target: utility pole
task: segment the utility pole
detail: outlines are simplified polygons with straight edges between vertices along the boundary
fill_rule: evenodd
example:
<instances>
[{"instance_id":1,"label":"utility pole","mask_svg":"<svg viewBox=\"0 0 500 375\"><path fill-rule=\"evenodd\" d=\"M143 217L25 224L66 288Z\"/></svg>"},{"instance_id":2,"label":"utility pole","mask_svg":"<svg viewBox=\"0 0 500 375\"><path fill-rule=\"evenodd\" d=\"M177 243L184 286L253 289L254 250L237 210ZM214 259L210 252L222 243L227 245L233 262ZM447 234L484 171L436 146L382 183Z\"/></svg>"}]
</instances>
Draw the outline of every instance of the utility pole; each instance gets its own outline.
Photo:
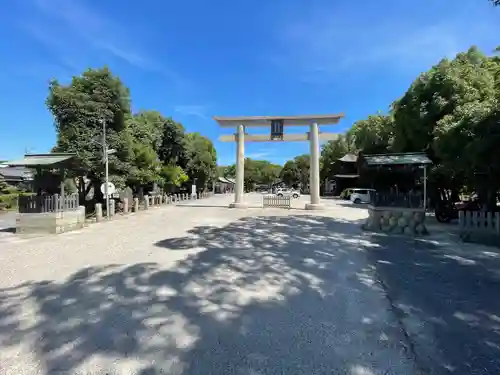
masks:
<instances>
[{"instance_id":1,"label":"utility pole","mask_svg":"<svg viewBox=\"0 0 500 375\"><path fill-rule=\"evenodd\" d=\"M109 178L108 157L108 148L106 142L106 123L104 119L101 120L102 124L102 141L103 153L105 168L105 188L106 210L106 216L108 220L110 219L109 208L109 197L108 188Z\"/></svg>"}]
</instances>

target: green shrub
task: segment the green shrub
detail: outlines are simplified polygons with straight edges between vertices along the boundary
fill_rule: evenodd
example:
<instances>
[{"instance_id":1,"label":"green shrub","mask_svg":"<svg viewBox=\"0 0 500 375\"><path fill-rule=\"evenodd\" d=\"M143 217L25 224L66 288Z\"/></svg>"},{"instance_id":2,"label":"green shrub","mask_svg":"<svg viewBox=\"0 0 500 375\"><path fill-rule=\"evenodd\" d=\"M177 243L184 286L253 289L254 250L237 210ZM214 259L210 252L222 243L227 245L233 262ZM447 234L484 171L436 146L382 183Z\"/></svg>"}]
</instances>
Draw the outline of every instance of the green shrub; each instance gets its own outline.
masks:
<instances>
[{"instance_id":1,"label":"green shrub","mask_svg":"<svg viewBox=\"0 0 500 375\"><path fill-rule=\"evenodd\" d=\"M0 197L0 211L2 211L16 209L18 205L18 194L1 194Z\"/></svg>"},{"instance_id":2,"label":"green shrub","mask_svg":"<svg viewBox=\"0 0 500 375\"><path fill-rule=\"evenodd\" d=\"M24 192L25 193L20 193L0 194L0 211L11 210L17 209L18 205L18 198L20 195L23 196L28 196L35 195L34 193Z\"/></svg>"}]
</instances>

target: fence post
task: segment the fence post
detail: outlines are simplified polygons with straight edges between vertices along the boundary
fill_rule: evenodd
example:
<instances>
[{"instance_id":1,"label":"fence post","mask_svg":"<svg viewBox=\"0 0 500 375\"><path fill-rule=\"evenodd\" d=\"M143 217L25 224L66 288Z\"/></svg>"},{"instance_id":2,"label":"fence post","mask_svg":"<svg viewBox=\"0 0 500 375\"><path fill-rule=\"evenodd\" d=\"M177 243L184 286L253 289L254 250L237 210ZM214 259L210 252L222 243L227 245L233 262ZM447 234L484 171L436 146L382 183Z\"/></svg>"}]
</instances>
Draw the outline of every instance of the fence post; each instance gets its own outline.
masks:
<instances>
[{"instance_id":1,"label":"fence post","mask_svg":"<svg viewBox=\"0 0 500 375\"><path fill-rule=\"evenodd\" d=\"M493 216L492 212L488 211L486 214L486 223L485 227L489 230L494 230L493 221Z\"/></svg>"},{"instance_id":2,"label":"fence post","mask_svg":"<svg viewBox=\"0 0 500 375\"><path fill-rule=\"evenodd\" d=\"M470 211L465 211L465 227L468 228L472 227L472 215Z\"/></svg>"},{"instance_id":3,"label":"fence post","mask_svg":"<svg viewBox=\"0 0 500 375\"><path fill-rule=\"evenodd\" d=\"M137 213L139 210L139 198L135 197L137 198L133 198L133 212Z\"/></svg>"},{"instance_id":4,"label":"fence post","mask_svg":"<svg viewBox=\"0 0 500 375\"><path fill-rule=\"evenodd\" d=\"M77 219L79 223L80 223L82 227L85 225L86 214L85 210L85 206L78 206L78 210L79 214L78 219Z\"/></svg>"},{"instance_id":5,"label":"fence post","mask_svg":"<svg viewBox=\"0 0 500 375\"><path fill-rule=\"evenodd\" d=\"M114 216L116 212L115 205L115 201L114 199L110 199L109 202L109 207L110 211L109 216L112 217Z\"/></svg>"},{"instance_id":6,"label":"fence post","mask_svg":"<svg viewBox=\"0 0 500 375\"><path fill-rule=\"evenodd\" d=\"M96 223L102 221L102 204L100 203L96 203L95 206Z\"/></svg>"},{"instance_id":7,"label":"fence post","mask_svg":"<svg viewBox=\"0 0 500 375\"><path fill-rule=\"evenodd\" d=\"M147 196L146 194L144 197L144 210L147 210L149 207L149 202L150 204L149 198L148 194Z\"/></svg>"},{"instance_id":8,"label":"fence post","mask_svg":"<svg viewBox=\"0 0 500 375\"><path fill-rule=\"evenodd\" d=\"M465 212L461 210L458 211L459 221L459 230L464 230L465 228Z\"/></svg>"},{"instance_id":9,"label":"fence post","mask_svg":"<svg viewBox=\"0 0 500 375\"><path fill-rule=\"evenodd\" d=\"M129 203L128 198L124 198L123 201L123 214L127 214L129 210Z\"/></svg>"},{"instance_id":10,"label":"fence post","mask_svg":"<svg viewBox=\"0 0 500 375\"><path fill-rule=\"evenodd\" d=\"M59 212L60 202L59 196L58 194L54 194L53 196L54 204L54 212Z\"/></svg>"}]
</instances>

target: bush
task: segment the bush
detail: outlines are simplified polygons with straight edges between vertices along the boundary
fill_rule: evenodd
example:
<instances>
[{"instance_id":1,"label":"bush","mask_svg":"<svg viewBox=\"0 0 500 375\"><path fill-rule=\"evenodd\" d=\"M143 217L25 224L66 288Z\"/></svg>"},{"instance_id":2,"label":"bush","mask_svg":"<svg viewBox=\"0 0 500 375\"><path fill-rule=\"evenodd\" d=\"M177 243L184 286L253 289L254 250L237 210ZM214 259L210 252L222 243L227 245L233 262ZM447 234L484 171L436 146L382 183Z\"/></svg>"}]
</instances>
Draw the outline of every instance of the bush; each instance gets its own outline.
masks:
<instances>
[{"instance_id":1,"label":"bush","mask_svg":"<svg viewBox=\"0 0 500 375\"><path fill-rule=\"evenodd\" d=\"M17 209L18 205L18 198L20 195L23 196L30 196L35 194L33 193L12 193L8 194L0 194L0 211L13 210Z\"/></svg>"},{"instance_id":2,"label":"bush","mask_svg":"<svg viewBox=\"0 0 500 375\"><path fill-rule=\"evenodd\" d=\"M18 194L3 194L1 195L0 196L0 211L2 211L16 209L18 205Z\"/></svg>"}]
</instances>

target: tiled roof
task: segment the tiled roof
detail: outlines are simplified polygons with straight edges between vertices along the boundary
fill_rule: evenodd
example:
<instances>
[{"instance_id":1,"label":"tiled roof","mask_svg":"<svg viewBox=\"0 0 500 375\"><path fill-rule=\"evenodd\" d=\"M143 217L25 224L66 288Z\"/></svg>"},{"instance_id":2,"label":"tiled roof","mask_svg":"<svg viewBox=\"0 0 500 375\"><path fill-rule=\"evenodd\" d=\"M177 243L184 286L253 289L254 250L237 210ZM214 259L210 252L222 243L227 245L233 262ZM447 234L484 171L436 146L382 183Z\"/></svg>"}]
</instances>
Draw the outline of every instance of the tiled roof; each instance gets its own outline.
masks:
<instances>
[{"instance_id":1,"label":"tiled roof","mask_svg":"<svg viewBox=\"0 0 500 375\"><path fill-rule=\"evenodd\" d=\"M432 161L423 153L396 153L392 154L380 154L364 155L364 159L366 163L371 166L380 165L401 165L424 164L432 164Z\"/></svg>"},{"instance_id":2,"label":"tiled roof","mask_svg":"<svg viewBox=\"0 0 500 375\"><path fill-rule=\"evenodd\" d=\"M26 168L20 167L4 167L0 168L0 176L1 176L5 179L30 179L34 176L33 175L32 171Z\"/></svg>"},{"instance_id":3,"label":"tiled roof","mask_svg":"<svg viewBox=\"0 0 500 375\"><path fill-rule=\"evenodd\" d=\"M338 159L339 161L346 162L350 162L352 163L357 161L358 157L357 155L348 153L349 154L344 155L343 157Z\"/></svg>"},{"instance_id":4,"label":"tiled roof","mask_svg":"<svg viewBox=\"0 0 500 375\"><path fill-rule=\"evenodd\" d=\"M70 153L52 153L48 154L31 154L25 155L24 159L9 161L5 163L11 166L33 166L31 167L40 166L46 166L58 164L69 160L75 157L77 155Z\"/></svg>"}]
</instances>

